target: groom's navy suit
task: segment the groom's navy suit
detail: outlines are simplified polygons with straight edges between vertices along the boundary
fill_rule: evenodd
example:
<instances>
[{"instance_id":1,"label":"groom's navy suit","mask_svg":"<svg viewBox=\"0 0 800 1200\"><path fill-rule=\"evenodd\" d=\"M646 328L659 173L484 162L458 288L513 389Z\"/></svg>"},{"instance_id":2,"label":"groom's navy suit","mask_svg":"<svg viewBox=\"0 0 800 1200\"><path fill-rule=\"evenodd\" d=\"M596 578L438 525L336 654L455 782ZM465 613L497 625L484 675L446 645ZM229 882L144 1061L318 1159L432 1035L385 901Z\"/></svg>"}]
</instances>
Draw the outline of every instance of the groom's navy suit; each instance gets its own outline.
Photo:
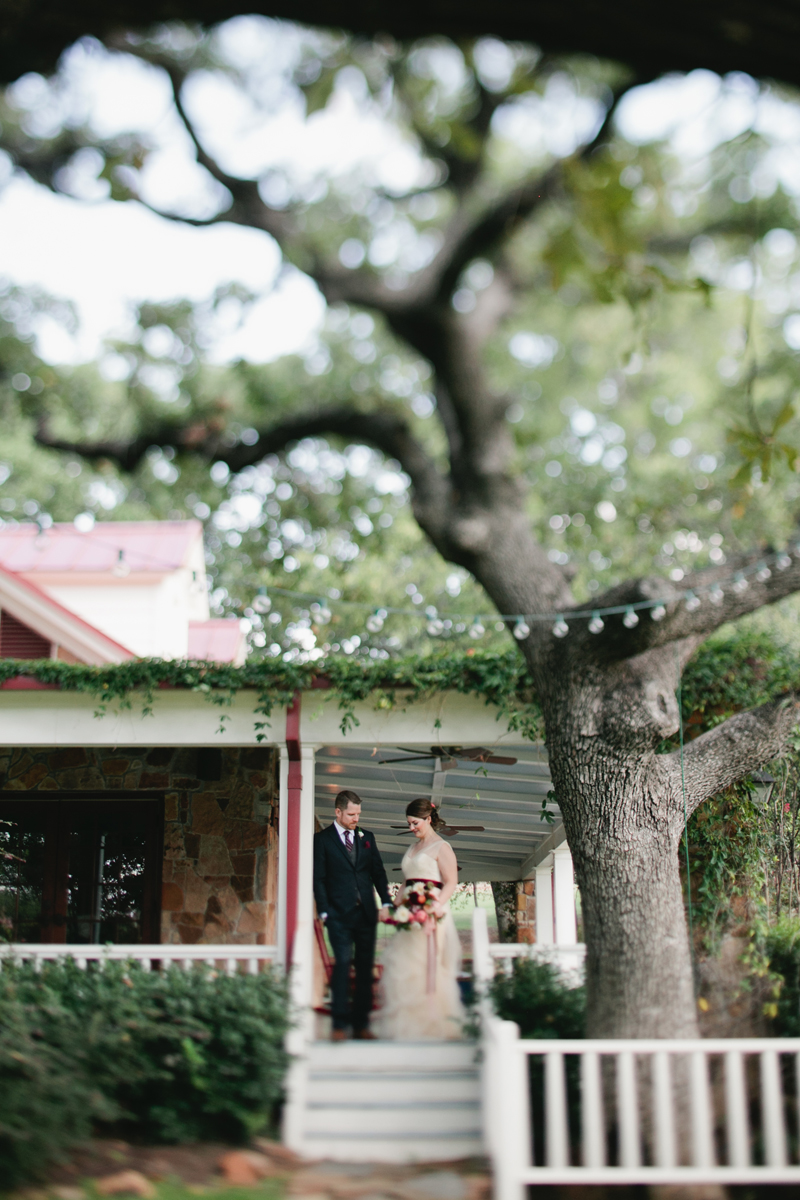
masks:
<instances>
[{"instance_id":1,"label":"groom's navy suit","mask_svg":"<svg viewBox=\"0 0 800 1200\"><path fill-rule=\"evenodd\" d=\"M314 894L318 913L327 915L326 925L335 959L331 984L333 1027L344 1030L351 1023L356 1033L366 1029L372 1004L372 981L377 918L373 889L377 891L383 905L391 903L386 872L373 834L359 827L353 834L353 851L348 852L334 824L314 835ZM349 1000L349 978L351 961L355 967L355 989L351 1012Z\"/></svg>"}]
</instances>

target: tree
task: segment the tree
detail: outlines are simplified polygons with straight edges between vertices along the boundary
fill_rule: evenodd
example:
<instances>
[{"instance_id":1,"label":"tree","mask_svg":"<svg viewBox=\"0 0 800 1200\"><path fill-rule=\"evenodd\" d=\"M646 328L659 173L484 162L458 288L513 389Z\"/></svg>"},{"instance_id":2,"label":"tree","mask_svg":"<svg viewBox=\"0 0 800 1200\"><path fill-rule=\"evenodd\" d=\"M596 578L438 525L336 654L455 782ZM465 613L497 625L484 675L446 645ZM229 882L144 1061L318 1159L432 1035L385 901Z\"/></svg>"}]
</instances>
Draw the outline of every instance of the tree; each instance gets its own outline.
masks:
<instances>
[{"instance_id":1,"label":"tree","mask_svg":"<svg viewBox=\"0 0 800 1200\"><path fill-rule=\"evenodd\" d=\"M798 83L797 61L792 49L799 31L796 10L784 0L766 7L747 2L733 10L715 0L674 5L641 21L639 10L628 3L599 8L585 0L577 0L569 6L552 6L530 10L508 0L489 7L470 0L455 7L442 1L375 7L357 0L332 5L318 0L279 0L241 5L229 0L140 0L134 6L127 0L85 0L67 10L56 0L17 0L0 24L0 80L8 83L28 71L52 72L61 53L78 38L89 35L104 39L121 29L141 31L158 22L185 21L210 25L241 15L255 13L322 26L334 26L369 35L388 33L406 39L440 34L458 38L492 35L513 40L534 41L549 51L601 55L627 64L643 79L668 71L703 67L720 72L737 71Z\"/></svg>"},{"instance_id":2,"label":"tree","mask_svg":"<svg viewBox=\"0 0 800 1200\"><path fill-rule=\"evenodd\" d=\"M391 43L304 36L294 74L311 107L324 105L344 72L363 80L363 99L402 126L420 156L417 184L407 195L388 192L377 183L321 188L305 199L292 194L291 180L238 177L212 152L192 117L191 82L199 73L222 70L246 87L246 74L220 58L219 43L199 33L119 40L116 46L166 72L193 154L216 188L216 209L209 217L164 211L165 218L202 226L230 220L273 236L288 262L307 272L336 311L369 310L409 361L430 371L436 430L415 424L370 381L337 389L323 373L316 404L268 389L242 365L238 374L261 418L245 430L200 394L167 411L140 399L132 416L101 438L69 440L43 415L37 439L43 447L136 471L153 445L177 454L181 462L217 463L239 474L309 438L333 437L345 445L368 443L400 466L410 481L414 519L436 551L479 583L517 637L542 703L551 768L582 894L588 953L589 1031L596 1036L677 1036L697 1033L677 855L686 807L691 814L705 799L778 754L798 719L793 695L731 718L689 744L684 755L656 752L679 724L675 692L684 664L714 629L800 590L800 557L783 556L779 569L750 574L747 588L728 586L733 571L752 569L770 549L767 545L673 578L631 577L592 595L591 608L621 610L590 630L571 587L569 567L535 535L515 438L516 408L538 422L536 390L509 392L492 360L492 336L531 287L545 306L584 298L613 312L634 311L643 346L650 323L693 296L697 323L709 288L685 254L698 235L716 231L735 247L752 246L752 212L732 200L726 185L760 148L756 134L721 149L722 168L702 185L702 208L667 220L647 170L664 193L676 183L656 174L647 151L626 177L631 155L614 135L613 112L631 81L615 68L555 61L529 48L425 43L403 48ZM799 456L787 431L797 365L774 333L772 356L735 365L743 422L733 434L746 458L736 484L743 515L758 508L758 488ZM19 166L50 187L64 187L75 153L91 145L97 174L121 201L147 195L140 180L147 149L137 137L103 143L88 129L68 126L36 139L14 119L4 122L4 146ZM496 131L501 119L556 86L595 105L594 127L574 152L509 155ZM778 189L761 207L759 236L790 221L789 199ZM389 220L410 246L406 267L380 251L379 234ZM606 486L625 480L624 454L604 468ZM550 342L526 344L530 362L544 362ZM639 355L632 332L623 365L635 374ZM588 465L584 434L566 455ZM637 624L622 619L627 606L644 605ZM601 522L615 510L610 498L595 505ZM742 351L752 348L752 322L744 324ZM706 597L702 605L685 604L687 588ZM556 613L568 627L568 637L553 633ZM552 448L543 416L539 449Z\"/></svg>"}]
</instances>

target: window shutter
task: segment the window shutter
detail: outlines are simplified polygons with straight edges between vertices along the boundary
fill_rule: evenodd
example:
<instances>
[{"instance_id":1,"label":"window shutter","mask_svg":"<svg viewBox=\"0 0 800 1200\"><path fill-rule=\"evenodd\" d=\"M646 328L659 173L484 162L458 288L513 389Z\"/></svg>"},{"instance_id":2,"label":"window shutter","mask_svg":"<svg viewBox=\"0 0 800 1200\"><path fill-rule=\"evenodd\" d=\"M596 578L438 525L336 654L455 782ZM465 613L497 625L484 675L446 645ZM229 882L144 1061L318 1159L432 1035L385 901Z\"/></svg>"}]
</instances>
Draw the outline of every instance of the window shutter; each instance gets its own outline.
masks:
<instances>
[{"instance_id":1,"label":"window shutter","mask_svg":"<svg viewBox=\"0 0 800 1200\"><path fill-rule=\"evenodd\" d=\"M18 620L5 610L0 615L0 658L32 660L50 658L51 654L51 642Z\"/></svg>"}]
</instances>

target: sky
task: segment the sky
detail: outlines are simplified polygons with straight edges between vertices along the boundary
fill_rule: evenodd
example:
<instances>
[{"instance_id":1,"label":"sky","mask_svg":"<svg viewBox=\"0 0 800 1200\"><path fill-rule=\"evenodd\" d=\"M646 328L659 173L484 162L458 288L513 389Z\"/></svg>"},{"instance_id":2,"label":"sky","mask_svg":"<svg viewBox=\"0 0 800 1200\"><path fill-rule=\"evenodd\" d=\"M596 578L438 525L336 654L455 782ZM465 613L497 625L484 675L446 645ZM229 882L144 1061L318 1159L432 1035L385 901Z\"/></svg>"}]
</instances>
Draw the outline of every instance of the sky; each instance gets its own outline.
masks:
<instances>
[{"instance_id":1,"label":"sky","mask_svg":"<svg viewBox=\"0 0 800 1200\"><path fill-rule=\"evenodd\" d=\"M285 353L309 351L324 317L324 303L313 282L292 268L283 271L276 246L266 234L224 223L208 228L193 228L159 217L138 203L112 203L93 192L89 159L70 182L81 200L54 194L0 166L0 277L17 284L33 285L74 302L81 323L74 337L48 317L38 327L40 353L51 362L78 362L100 356L104 338L129 331L132 304L140 300L207 299L218 285L238 281L260 296L239 328L218 327L210 352L218 362L240 357L265 362ZM230 170L258 175L275 167L311 194L322 177L361 172L390 189L422 181L414 148L369 111L357 73L343 75L327 108L306 120L296 94L285 87L285 68L299 54L297 36L291 27L244 17L227 25L221 35L227 55L256 75L257 105L247 103L231 82L207 74L194 82L185 100L210 148ZM159 72L134 60L113 56L90 44L80 44L66 55L57 89L30 75L14 86L17 99L33 109L44 133L66 113L88 119L105 136L133 128L144 131L157 147L148 166L144 196L153 206L207 216L216 202L214 187L193 162L186 134L173 112L165 79ZM764 131L776 147L752 185L768 194L777 179L800 195L800 105L760 94L755 82L741 75L721 80L706 70L673 76L628 94L618 113L618 127L633 143L666 138L687 162L701 162L715 144L752 126ZM592 128L598 114L590 102L571 93L561 80L522 114L510 117L506 131L532 156L569 152Z\"/></svg>"}]
</instances>

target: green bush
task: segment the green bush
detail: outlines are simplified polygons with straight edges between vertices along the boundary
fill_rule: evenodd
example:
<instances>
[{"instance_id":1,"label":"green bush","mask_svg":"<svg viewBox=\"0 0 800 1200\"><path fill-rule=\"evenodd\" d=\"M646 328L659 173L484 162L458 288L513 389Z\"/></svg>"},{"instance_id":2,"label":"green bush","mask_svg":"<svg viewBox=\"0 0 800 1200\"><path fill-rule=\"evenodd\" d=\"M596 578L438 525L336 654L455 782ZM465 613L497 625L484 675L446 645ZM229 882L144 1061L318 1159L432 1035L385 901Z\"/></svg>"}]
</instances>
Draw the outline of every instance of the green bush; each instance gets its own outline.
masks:
<instances>
[{"instance_id":1,"label":"green bush","mask_svg":"<svg viewBox=\"0 0 800 1200\"><path fill-rule=\"evenodd\" d=\"M791 1037L800 1036L800 919L786 916L782 918L773 926L768 927L763 936L763 948L769 963L770 972L780 977L781 983L776 1002L775 1032L778 1036Z\"/></svg>"},{"instance_id":2,"label":"green bush","mask_svg":"<svg viewBox=\"0 0 800 1200\"><path fill-rule=\"evenodd\" d=\"M568 987L553 965L528 959L516 959L513 963L513 971L508 975L497 975L493 981L491 993L496 1013L504 1019L516 1022L523 1037L535 1039L571 1039L585 1037L585 1021L586 999L584 987Z\"/></svg>"},{"instance_id":3,"label":"green bush","mask_svg":"<svg viewBox=\"0 0 800 1200\"><path fill-rule=\"evenodd\" d=\"M26 964L6 966L0 975L0 1086L3 1112L0 1116L0 1175L15 1170L21 1178L50 1147L54 1153L85 1135L93 1123L102 1122L132 1137L175 1142L208 1138L236 1141L270 1127L288 1061L282 1044L288 1025L286 989L276 975L215 975L207 970L148 972L133 964L112 963L84 970L68 961L44 965L39 972ZM6 1115L9 1086L19 1098L13 1122Z\"/></svg>"}]
</instances>

